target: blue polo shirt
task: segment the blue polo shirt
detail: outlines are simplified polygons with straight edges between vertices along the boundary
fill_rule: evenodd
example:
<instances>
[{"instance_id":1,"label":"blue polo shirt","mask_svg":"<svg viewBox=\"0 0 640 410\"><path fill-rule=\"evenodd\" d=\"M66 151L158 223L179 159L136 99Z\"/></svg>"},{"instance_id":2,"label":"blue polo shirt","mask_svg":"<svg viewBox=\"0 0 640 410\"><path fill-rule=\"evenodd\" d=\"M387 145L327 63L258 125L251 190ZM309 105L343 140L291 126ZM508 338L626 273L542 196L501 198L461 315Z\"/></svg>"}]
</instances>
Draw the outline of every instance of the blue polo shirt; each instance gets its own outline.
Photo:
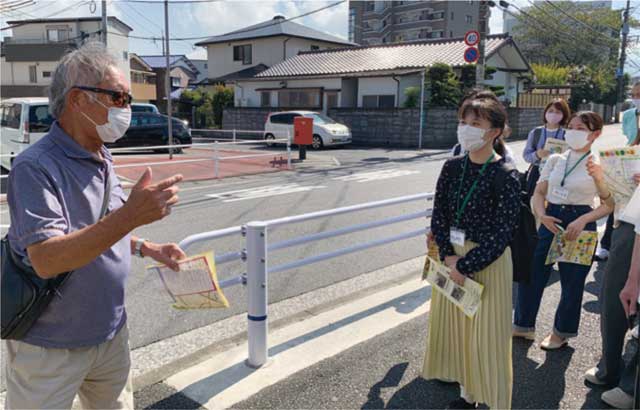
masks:
<instances>
[{"instance_id":1,"label":"blue polo shirt","mask_svg":"<svg viewBox=\"0 0 640 410\"><path fill-rule=\"evenodd\" d=\"M8 233L12 248L19 255L25 256L27 247L50 238L71 233L97 222L104 196L106 178L109 174L111 195L108 210L112 211L122 206L127 198L113 169L112 157L105 147L101 148L102 159L97 155L86 150L76 142L55 122L45 136L16 158L9 176L7 197L11 216L11 225ZM131 265L130 235L127 235L90 263L74 271L61 290L27 334L23 341L30 344L52 348L73 348L98 345L113 338L126 322L126 315L124 302L125 284Z\"/></svg>"}]
</instances>

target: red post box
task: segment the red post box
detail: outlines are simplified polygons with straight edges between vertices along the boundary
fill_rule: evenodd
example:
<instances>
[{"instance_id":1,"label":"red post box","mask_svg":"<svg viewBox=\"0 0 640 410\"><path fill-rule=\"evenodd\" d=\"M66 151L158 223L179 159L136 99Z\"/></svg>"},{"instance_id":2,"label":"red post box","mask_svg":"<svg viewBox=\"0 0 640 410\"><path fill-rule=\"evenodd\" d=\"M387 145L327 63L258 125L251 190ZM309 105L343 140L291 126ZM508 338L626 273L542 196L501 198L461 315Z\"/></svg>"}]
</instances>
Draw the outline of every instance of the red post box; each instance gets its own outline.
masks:
<instances>
[{"instance_id":1,"label":"red post box","mask_svg":"<svg viewBox=\"0 0 640 410\"><path fill-rule=\"evenodd\" d=\"M313 140L313 120L314 119L300 116L294 118L294 138L293 143L299 145L311 145Z\"/></svg>"}]
</instances>

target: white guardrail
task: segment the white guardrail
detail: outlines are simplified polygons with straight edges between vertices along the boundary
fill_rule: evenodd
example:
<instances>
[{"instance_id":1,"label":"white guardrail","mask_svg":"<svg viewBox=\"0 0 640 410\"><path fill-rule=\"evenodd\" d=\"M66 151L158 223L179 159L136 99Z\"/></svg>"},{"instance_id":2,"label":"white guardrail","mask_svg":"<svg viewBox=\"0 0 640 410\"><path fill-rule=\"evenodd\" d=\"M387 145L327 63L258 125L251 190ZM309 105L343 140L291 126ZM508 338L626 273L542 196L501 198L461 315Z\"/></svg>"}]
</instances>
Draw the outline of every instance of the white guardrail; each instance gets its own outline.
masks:
<instances>
[{"instance_id":1,"label":"white guardrail","mask_svg":"<svg viewBox=\"0 0 640 410\"><path fill-rule=\"evenodd\" d=\"M180 246L185 250L198 243L236 235L243 235L245 244L244 248L233 252L216 255L215 260L217 266L233 261L241 260L246 263L246 273L220 282L221 288L242 284L248 286L248 366L256 368L264 365L268 359L268 345L267 341L268 327L267 312L268 298L267 279L268 275L316 263L348 254L426 234L429 231L427 227L346 247L277 266L269 266L269 254L273 252L311 242L362 231L411 220L420 219L431 216L432 208L427 206L423 211L388 218L293 238L274 243L268 242L268 229L301 222L400 204L433 199L433 193L423 193L299 215L266 221L258 221L250 222L245 225L191 235L181 241Z\"/></svg>"},{"instance_id":2,"label":"white guardrail","mask_svg":"<svg viewBox=\"0 0 640 410\"><path fill-rule=\"evenodd\" d=\"M264 144L270 145L276 143L285 143L287 154L287 169L291 169L291 136L287 131L287 138L278 139L238 140L237 135L242 133L246 134L249 133L264 134L264 131L239 130L222 130L192 129L192 131L203 131L228 133L232 133L232 138L227 139L208 137L192 137L192 140L213 140L213 142L149 146L133 147L113 148L108 151L115 153L156 150L165 150L171 152L177 149L188 148L203 148L212 147L214 152L213 158L184 159L168 161L158 161L134 163L130 164L115 165L114 169L135 167L142 166L157 166L199 162L214 160L214 174L216 179L219 178L219 165L221 161L244 159L271 156L275 154L271 153L228 156L220 156L220 150L226 146ZM0 158L14 158L20 154L0 154ZM0 179L8 178L8 175L1 175Z\"/></svg>"}]
</instances>

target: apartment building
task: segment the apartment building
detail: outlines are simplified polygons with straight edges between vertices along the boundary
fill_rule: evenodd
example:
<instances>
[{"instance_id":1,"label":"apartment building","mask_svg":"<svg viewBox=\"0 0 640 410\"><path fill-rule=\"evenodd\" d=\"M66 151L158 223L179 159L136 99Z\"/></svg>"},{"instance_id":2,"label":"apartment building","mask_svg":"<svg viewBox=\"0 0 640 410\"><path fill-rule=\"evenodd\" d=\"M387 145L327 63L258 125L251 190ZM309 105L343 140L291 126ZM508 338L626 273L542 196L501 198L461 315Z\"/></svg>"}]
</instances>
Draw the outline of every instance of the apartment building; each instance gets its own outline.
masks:
<instances>
[{"instance_id":1,"label":"apartment building","mask_svg":"<svg viewBox=\"0 0 640 410\"><path fill-rule=\"evenodd\" d=\"M373 45L402 42L421 41L429 39L454 38L462 37L465 32L478 28L478 21L480 6L480 2L476 0L442 1L430 0L390 1L351 1L349 3L349 40L362 45Z\"/></svg>"},{"instance_id":2,"label":"apartment building","mask_svg":"<svg viewBox=\"0 0 640 410\"><path fill-rule=\"evenodd\" d=\"M68 51L80 47L85 41L96 41L100 39L101 17L84 17L82 18L62 18L7 21L12 28L12 35L4 37L0 59L1 83L0 92L3 98L44 96L46 88L50 83L53 71L61 57ZM116 57L119 67L128 78L130 74L128 35L133 29L118 18L109 16L107 42L109 51Z\"/></svg>"}]
</instances>

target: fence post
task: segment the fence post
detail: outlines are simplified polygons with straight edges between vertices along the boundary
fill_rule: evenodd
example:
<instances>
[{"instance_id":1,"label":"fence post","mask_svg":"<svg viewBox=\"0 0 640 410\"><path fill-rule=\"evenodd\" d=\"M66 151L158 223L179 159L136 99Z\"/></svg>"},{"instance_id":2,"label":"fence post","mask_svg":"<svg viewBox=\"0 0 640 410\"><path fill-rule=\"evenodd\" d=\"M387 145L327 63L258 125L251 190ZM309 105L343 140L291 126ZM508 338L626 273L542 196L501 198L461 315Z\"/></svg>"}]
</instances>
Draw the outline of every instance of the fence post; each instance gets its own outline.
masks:
<instances>
[{"instance_id":1,"label":"fence post","mask_svg":"<svg viewBox=\"0 0 640 410\"><path fill-rule=\"evenodd\" d=\"M287 169L290 170L291 170L291 138L290 133L287 129Z\"/></svg>"},{"instance_id":2,"label":"fence post","mask_svg":"<svg viewBox=\"0 0 640 410\"><path fill-rule=\"evenodd\" d=\"M235 144L236 140L236 130L234 127L233 132L233 141Z\"/></svg>"},{"instance_id":3,"label":"fence post","mask_svg":"<svg viewBox=\"0 0 640 410\"><path fill-rule=\"evenodd\" d=\"M214 174L216 179L220 178L219 177L219 161L218 140L214 141Z\"/></svg>"},{"instance_id":4,"label":"fence post","mask_svg":"<svg viewBox=\"0 0 640 410\"><path fill-rule=\"evenodd\" d=\"M248 355L247 366L258 369L268 361L268 347L267 338L268 332L267 309L267 268L268 264L267 243L267 224L260 222L249 222L247 226L247 282L248 304Z\"/></svg>"}]
</instances>

